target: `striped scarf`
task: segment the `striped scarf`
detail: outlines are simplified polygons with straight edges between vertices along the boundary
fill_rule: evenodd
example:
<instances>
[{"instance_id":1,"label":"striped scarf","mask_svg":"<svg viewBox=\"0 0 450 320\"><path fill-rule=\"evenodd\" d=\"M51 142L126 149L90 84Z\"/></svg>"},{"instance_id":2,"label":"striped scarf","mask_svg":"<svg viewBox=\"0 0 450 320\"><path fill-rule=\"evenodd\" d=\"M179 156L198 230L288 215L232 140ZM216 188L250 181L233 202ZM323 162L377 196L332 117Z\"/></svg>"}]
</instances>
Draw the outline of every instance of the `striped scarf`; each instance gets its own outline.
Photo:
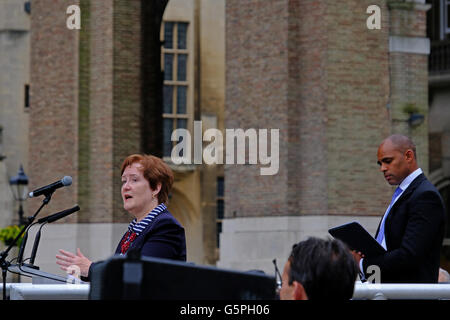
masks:
<instances>
[{"instance_id":1,"label":"striped scarf","mask_svg":"<svg viewBox=\"0 0 450 320\"><path fill-rule=\"evenodd\" d=\"M136 218L132 221L128 227L128 230L137 234L137 236L144 230L157 215L167 209L166 205L163 202L156 207L143 219L138 223Z\"/></svg>"}]
</instances>

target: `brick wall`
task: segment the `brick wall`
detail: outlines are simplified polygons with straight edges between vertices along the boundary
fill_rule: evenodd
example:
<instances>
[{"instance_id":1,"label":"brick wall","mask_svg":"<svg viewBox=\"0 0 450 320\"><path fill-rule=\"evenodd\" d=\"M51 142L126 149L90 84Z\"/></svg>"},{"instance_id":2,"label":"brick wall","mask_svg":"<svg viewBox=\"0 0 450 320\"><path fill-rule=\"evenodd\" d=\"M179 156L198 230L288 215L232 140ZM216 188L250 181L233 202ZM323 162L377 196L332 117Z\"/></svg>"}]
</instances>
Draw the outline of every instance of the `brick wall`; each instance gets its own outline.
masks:
<instances>
[{"instance_id":1,"label":"brick wall","mask_svg":"<svg viewBox=\"0 0 450 320\"><path fill-rule=\"evenodd\" d=\"M353 1L340 2L316 1L274 1L269 4L258 1L227 1L227 39L226 128L280 128L280 170L277 176L260 176L256 166L230 165L225 169L226 197L226 217L237 216L297 215L308 214L339 214L378 215L384 207L390 190L385 185L376 165L376 151L381 140L389 134L390 124L387 109L389 90L387 6L384 1ZM366 8L373 3L382 7L382 30L368 30L366 26Z\"/></svg>"},{"instance_id":2,"label":"brick wall","mask_svg":"<svg viewBox=\"0 0 450 320\"><path fill-rule=\"evenodd\" d=\"M80 210L78 217L80 222L87 220L90 216L89 204L89 198L91 194L90 183L90 143L91 138L90 131L90 75L91 77L90 68L90 41L91 37L90 4L90 0L80 0L81 22L82 27L79 33L79 85L79 89L78 94L79 98L78 115L78 136L79 140L78 153L78 203L83 210Z\"/></svg>"},{"instance_id":3,"label":"brick wall","mask_svg":"<svg viewBox=\"0 0 450 320\"><path fill-rule=\"evenodd\" d=\"M89 150L79 149L86 155L84 168L89 172L87 179L89 209L83 217L83 222L130 222L130 216L122 209L123 205L120 190L120 165L127 155L141 152L140 120L141 110L141 76L140 72L141 50L140 43L141 39L140 26L141 16L139 0L128 1L118 0L113 0L105 2L90 2L89 48L89 69L79 71L89 73L89 124L86 128L87 133L80 131L80 135L85 133L89 139ZM83 107L80 103L80 113Z\"/></svg>"},{"instance_id":4,"label":"brick wall","mask_svg":"<svg viewBox=\"0 0 450 320\"><path fill-rule=\"evenodd\" d=\"M141 48L140 44L141 38L140 20L141 21L140 0L127 1L121 0L114 0L114 14L113 45L114 62L113 69L113 143L114 149L112 154L113 158L113 221L118 222L129 221L129 216L122 208L123 204L120 191L121 185L120 183L121 179L120 167L125 157L131 154L141 152L140 120L141 112L141 75L140 71L141 63Z\"/></svg>"},{"instance_id":5,"label":"brick wall","mask_svg":"<svg viewBox=\"0 0 450 320\"><path fill-rule=\"evenodd\" d=\"M30 140L29 151L29 165L30 189L42 186L60 179L65 175L70 175L73 179L72 186L59 190L55 193L46 213L64 209L73 206L77 201L77 188L78 120L78 31L66 29L66 10L68 6L67 1L55 0L50 7L47 0L38 0L32 2L31 21L31 52L30 81L31 85L29 135ZM29 199L29 214L34 213L40 203L40 199ZM66 219L73 222L78 218L74 215ZM78 1L72 1L71 4L78 4Z\"/></svg>"},{"instance_id":6,"label":"brick wall","mask_svg":"<svg viewBox=\"0 0 450 320\"><path fill-rule=\"evenodd\" d=\"M428 55L410 52L390 52L391 97L390 102L390 115L392 122L391 129L392 133L399 133L411 136L417 147L417 153L419 166L424 170L427 175L428 171L428 119ZM417 5L413 2L407 3L401 3L398 1L389 1L390 14L391 36L402 37L409 40L411 37L422 38L426 38L426 11L421 5ZM406 104L415 104L417 111L425 116L425 121L420 125L416 127L412 127L406 122L409 116L404 110Z\"/></svg>"},{"instance_id":7,"label":"brick wall","mask_svg":"<svg viewBox=\"0 0 450 320\"><path fill-rule=\"evenodd\" d=\"M240 128L244 129L253 128L280 129L280 169L277 176L260 176L258 166L236 165L225 165L225 189L226 217L241 216L263 216L268 214L283 215L287 212L288 176L287 160L288 150L288 106L287 102L288 92L288 8L285 1L226 1L226 88L225 125L227 129Z\"/></svg>"},{"instance_id":8,"label":"brick wall","mask_svg":"<svg viewBox=\"0 0 450 320\"><path fill-rule=\"evenodd\" d=\"M426 11L416 11L414 2L401 2L397 0L388 1L390 20L390 31L391 35L403 35L407 34L411 36L422 37L426 34Z\"/></svg>"},{"instance_id":9,"label":"brick wall","mask_svg":"<svg viewBox=\"0 0 450 320\"><path fill-rule=\"evenodd\" d=\"M113 0L106 1L90 1L89 50L89 72L89 114L89 150L82 152L87 152L88 167L89 207L88 213L83 216L83 222L112 222L113 206L113 186L114 182L113 175L114 170L113 157L113 91L113 18Z\"/></svg>"},{"instance_id":10,"label":"brick wall","mask_svg":"<svg viewBox=\"0 0 450 320\"><path fill-rule=\"evenodd\" d=\"M65 175L72 175L74 182L72 187L59 190L52 202L52 210L67 208L79 199L83 207L78 217L81 222L127 222L131 218L123 211L120 190L120 165L127 155L140 152L140 130L141 84L140 74L141 42L140 25L141 17L140 0L127 1L113 0L107 2L81 1L82 31L66 29L66 16L67 2L57 0L50 6L44 1L33 2L32 15L31 99L30 144L30 176L31 188L51 182ZM70 221L77 221L74 215ZM82 183L78 187L78 177Z\"/></svg>"},{"instance_id":11,"label":"brick wall","mask_svg":"<svg viewBox=\"0 0 450 320\"><path fill-rule=\"evenodd\" d=\"M387 7L384 1L367 1L349 0L344 2L332 2L328 4L326 19L328 24L327 63L327 118L325 123L327 130L327 167L328 173L327 190L319 190L328 194L329 214L379 215L383 212L390 190L378 169L376 154L380 142L389 135L390 124L387 109L389 94L388 38L389 32ZM381 30L368 30L366 23L368 16L366 10L369 5L378 5L381 9Z\"/></svg>"}]
</instances>

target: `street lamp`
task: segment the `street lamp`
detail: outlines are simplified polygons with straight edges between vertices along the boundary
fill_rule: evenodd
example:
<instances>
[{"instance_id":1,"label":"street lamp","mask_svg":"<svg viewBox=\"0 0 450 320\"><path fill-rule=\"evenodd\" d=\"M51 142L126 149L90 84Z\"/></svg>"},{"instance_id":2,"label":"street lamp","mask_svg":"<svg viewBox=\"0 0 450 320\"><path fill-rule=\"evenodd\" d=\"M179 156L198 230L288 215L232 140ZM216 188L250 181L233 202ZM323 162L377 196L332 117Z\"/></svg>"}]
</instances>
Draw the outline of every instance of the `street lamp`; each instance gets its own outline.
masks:
<instances>
[{"instance_id":1,"label":"street lamp","mask_svg":"<svg viewBox=\"0 0 450 320\"><path fill-rule=\"evenodd\" d=\"M425 118L423 114L417 113L411 113L407 121L410 126L417 126L423 123Z\"/></svg>"},{"instance_id":2,"label":"street lamp","mask_svg":"<svg viewBox=\"0 0 450 320\"><path fill-rule=\"evenodd\" d=\"M18 210L19 218L19 225L23 225L27 222L22 215L24 214L22 204L23 201L26 200L28 191L28 178L24 172L22 165L21 165L17 175L10 178L9 183L15 200L19 202L19 212Z\"/></svg>"}]
</instances>

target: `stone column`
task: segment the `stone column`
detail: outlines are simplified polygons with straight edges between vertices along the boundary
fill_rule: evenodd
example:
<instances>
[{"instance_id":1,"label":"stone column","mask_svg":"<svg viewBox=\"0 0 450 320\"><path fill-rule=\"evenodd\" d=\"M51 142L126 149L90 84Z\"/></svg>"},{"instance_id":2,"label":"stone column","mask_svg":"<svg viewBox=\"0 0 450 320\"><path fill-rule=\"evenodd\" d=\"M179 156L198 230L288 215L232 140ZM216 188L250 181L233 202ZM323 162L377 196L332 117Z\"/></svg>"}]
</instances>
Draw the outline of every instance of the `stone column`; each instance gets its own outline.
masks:
<instances>
[{"instance_id":1,"label":"stone column","mask_svg":"<svg viewBox=\"0 0 450 320\"><path fill-rule=\"evenodd\" d=\"M54 257L59 247L74 252L78 246L85 255L94 260L102 259L112 255L117 244L131 218L122 208L120 192L120 165L126 155L140 152L140 142L141 80L140 76L141 56L141 0L74 1L69 4L62 0L52 1L38 0L32 2L31 36L31 90L32 94L30 112L30 187L34 188L55 181L65 175L73 176L72 186L58 190L43 215L67 208L80 201L81 211L47 228L40 247L46 247L35 261L46 271L60 273ZM81 12L81 29L69 30L66 26L66 20L69 16L66 12L68 5L79 5ZM33 210L40 204L40 200L33 199Z\"/></svg>"},{"instance_id":2,"label":"stone column","mask_svg":"<svg viewBox=\"0 0 450 320\"><path fill-rule=\"evenodd\" d=\"M1 104L0 111L0 226L4 227L8 225L18 223L18 205L14 200L9 184L9 178L17 174L21 163L28 175L28 127L29 111L25 104L25 85L29 84L30 25L30 17L24 8L25 0L5 0L0 2L0 100Z\"/></svg>"},{"instance_id":3,"label":"stone column","mask_svg":"<svg viewBox=\"0 0 450 320\"><path fill-rule=\"evenodd\" d=\"M392 123L391 133L400 133L410 136L416 144L419 165L428 175L428 108L428 56L430 52L430 42L426 35L426 12L431 6L423 0L414 0L408 1L390 0L388 3L390 19L389 52L390 76L390 116ZM420 114L424 117L424 121L417 125L408 123L411 114Z\"/></svg>"},{"instance_id":4,"label":"stone column","mask_svg":"<svg viewBox=\"0 0 450 320\"><path fill-rule=\"evenodd\" d=\"M69 30L66 25L66 11L68 6L67 1L61 0L53 1L50 7L46 0L32 1L31 18L31 93L29 143L29 173L31 189L42 186L60 179L65 175L72 176L73 182L70 187L63 188L53 195L52 200L46 209L45 214L65 209L74 205L77 201L78 114L78 30ZM40 199L30 199L30 213L34 213L41 203ZM70 221L76 221L76 215L66 218ZM70 3L77 5L78 1Z\"/></svg>"}]
</instances>

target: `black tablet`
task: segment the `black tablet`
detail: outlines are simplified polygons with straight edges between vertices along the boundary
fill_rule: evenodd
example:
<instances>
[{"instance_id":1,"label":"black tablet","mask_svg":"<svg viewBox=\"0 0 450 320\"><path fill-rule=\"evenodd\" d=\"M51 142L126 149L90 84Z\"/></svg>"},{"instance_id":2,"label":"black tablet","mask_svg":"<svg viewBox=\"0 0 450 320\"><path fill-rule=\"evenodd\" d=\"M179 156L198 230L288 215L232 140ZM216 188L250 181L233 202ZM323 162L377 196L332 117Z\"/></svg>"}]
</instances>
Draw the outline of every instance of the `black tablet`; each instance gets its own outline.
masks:
<instances>
[{"instance_id":1,"label":"black tablet","mask_svg":"<svg viewBox=\"0 0 450 320\"><path fill-rule=\"evenodd\" d=\"M366 256L376 256L384 254L386 251L358 222L354 221L354 222L349 223L329 229L328 231L333 237L338 239L342 241L347 244L351 250L358 251L362 253Z\"/></svg>"}]
</instances>

